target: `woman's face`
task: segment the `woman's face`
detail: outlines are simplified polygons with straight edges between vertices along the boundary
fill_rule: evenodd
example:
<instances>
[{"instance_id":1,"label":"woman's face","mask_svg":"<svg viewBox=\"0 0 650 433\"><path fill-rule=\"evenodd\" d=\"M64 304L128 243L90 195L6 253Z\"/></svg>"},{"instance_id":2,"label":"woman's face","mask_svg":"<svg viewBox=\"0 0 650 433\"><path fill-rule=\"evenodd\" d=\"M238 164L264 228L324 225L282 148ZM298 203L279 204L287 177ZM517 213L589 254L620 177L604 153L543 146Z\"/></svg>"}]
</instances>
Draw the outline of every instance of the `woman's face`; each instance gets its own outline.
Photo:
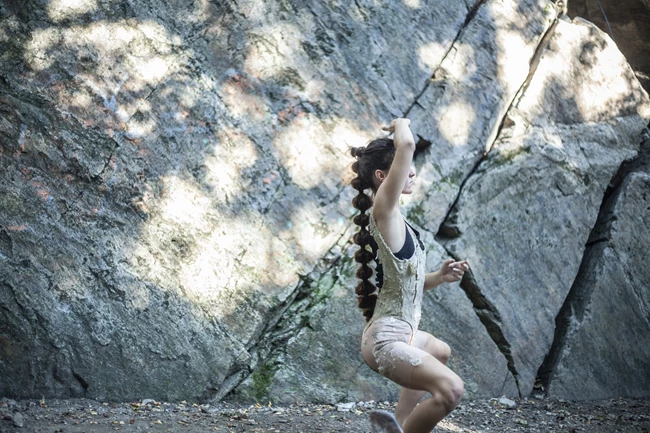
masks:
<instances>
[{"instance_id":1,"label":"woman's face","mask_svg":"<svg viewBox=\"0 0 650 433\"><path fill-rule=\"evenodd\" d=\"M401 193L404 194L411 194L413 189L414 179L416 174L415 171L415 167L412 165L410 168L409 173L405 182L403 189ZM375 182L376 188L384 181L388 174L388 171L378 170L375 173Z\"/></svg>"}]
</instances>

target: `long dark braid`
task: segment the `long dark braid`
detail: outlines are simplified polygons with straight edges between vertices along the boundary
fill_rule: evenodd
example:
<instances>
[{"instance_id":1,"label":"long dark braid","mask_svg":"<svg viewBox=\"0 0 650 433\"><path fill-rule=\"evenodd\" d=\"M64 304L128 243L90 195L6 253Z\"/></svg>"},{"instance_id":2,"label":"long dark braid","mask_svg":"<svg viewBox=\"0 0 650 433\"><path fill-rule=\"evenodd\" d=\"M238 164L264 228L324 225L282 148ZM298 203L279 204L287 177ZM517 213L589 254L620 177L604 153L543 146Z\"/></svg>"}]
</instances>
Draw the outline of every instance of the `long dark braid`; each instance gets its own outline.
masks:
<instances>
[{"instance_id":1,"label":"long dark braid","mask_svg":"<svg viewBox=\"0 0 650 433\"><path fill-rule=\"evenodd\" d=\"M351 186L359 192L352 200L353 206L361 212L352 219L360 227L353 240L360 247L353 257L360 264L355 275L361 280L355 289L359 308L361 308L368 322L373 315L379 289L369 280L373 275L373 269L367 264L375 258L370 249L370 243L371 235L368 230L369 216L366 212L373 206L373 198L365 192L370 189L374 195L377 188L374 177L375 170L389 170L395 154L393 139L383 138L372 141L365 147L356 147L351 149L351 155L357 159L352 165L352 169L357 176L351 182Z\"/></svg>"}]
</instances>

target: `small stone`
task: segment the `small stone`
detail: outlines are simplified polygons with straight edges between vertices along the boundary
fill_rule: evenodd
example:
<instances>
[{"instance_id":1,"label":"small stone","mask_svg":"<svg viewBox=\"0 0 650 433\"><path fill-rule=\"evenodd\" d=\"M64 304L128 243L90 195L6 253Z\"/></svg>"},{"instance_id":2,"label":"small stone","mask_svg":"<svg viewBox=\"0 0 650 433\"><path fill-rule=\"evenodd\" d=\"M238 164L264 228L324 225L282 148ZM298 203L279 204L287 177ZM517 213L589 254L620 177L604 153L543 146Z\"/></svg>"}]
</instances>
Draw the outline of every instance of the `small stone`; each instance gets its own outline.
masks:
<instances>
[{"instance_id":1,"label":"small stone","mask_svg":"<svg viewBox=\"0 0 650 433\"><path fill-rule=\"evenodd\" d=\"M500 405L505 407L509 409L513 409L517 406L516 402L504 396L502 396L497 400L499 404Z\"/></svg>"},{"instance_id":2,"label":"small stone","mask_svg":"<svg viewBox=\"0 0 650 433\"><path fill-rule=\"evenodd\" d=\"M354 402L351 402L347 403L342 403L336 404L337 411L342 412L348 412L353 409L356 405L356 403Z\"/></svg>"},{"instance_id":3,"label":"small stone","mask_svg":"<svg viewBox=\"0 0 650 433\"><path fill-rule=\"evenodd\" d=\"M20 428L24 427L24 418L22 414L20 413L14 413L12 416L13 425L16 427Z\"/></svg>"},{"instance_id":4,"label":"small stone","mask_svg":"<svg viewBox=\"0 0 650 433\"><path fill-rule=\"evenodd\" d=\"M153 399L143 399L141 404L143 405L152 404L155 402Z\"/></svg>"}]
</instances>

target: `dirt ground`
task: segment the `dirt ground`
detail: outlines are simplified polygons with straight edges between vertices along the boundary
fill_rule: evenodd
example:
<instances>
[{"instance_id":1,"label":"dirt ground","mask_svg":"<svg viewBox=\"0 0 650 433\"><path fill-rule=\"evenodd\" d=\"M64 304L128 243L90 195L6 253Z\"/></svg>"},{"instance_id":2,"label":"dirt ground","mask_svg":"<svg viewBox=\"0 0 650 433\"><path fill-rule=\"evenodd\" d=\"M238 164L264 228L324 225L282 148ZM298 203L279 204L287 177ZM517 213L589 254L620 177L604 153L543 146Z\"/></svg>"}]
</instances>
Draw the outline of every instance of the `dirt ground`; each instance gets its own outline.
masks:
<instances>
[{"instance_id":1,"label":"dirt ground","mask_svg":"<svg viewBox=\"0 0 650 433\"><path fill-rule=\"evenodd\" d=\"M78 433L83 432L104 433L123 432L196 433L218 432L227 433L242 433L285 432L289 433L334 432L369 433L368 413L374 409L394 410L394 403L363 402L333 405L296 404L286 407L264 405L242 406L223 403L216 405L200 405L189 402L169 403L146 400L129 403L107 403L84 399L56 400L15 400L0 399L0 433L46 432L51 433ZM609 433L650 432L650 400L620 399L592 402L568 402L560 400L528 399L514 401L487 399L462 402L460 406L436 428L435 432L457 432L474 433L497 432L570 432Z\"/></svg>"}]
</instances>

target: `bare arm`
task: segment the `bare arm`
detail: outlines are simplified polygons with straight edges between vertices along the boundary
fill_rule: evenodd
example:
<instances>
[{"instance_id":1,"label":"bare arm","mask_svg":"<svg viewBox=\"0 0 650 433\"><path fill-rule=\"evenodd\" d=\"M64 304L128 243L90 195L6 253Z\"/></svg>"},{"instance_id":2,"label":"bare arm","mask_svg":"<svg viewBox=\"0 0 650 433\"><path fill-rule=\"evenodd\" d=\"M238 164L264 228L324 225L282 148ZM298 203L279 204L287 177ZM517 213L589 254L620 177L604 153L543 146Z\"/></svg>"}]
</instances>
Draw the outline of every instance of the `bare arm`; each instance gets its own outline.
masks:
<instances>
[{"instance_id":1,"label":"bare arm","mask_svg":"<svg viewBox=\"0 0 650 433\"><path fill-rule=\"evenodd\" d=\"M457 262L452 259L448 259L443 264L440 270L432 273L428 273L425 275L424 290L430 290L445 282L453 282L460 281L465 273L469 268L468 261L459 261Z\"/></svg>"},{"instance_id":2,"label":"bare arm","mask_svg":"<svg viewBox=\"0 0 650 433\"><path fill-rule=\"evenodd\" d=\"M403 218L398 210L399 199L408 178L415 149L415 142L411 133L409 119L393 119L390 126L383 128L394 134L393 139L396 150L391 167L387 175L379 174L381 183L376 193L373 210L373 214L383 238L393 252L399 251L405 242L405 234Z\"/></svg>"}]
</instances>

